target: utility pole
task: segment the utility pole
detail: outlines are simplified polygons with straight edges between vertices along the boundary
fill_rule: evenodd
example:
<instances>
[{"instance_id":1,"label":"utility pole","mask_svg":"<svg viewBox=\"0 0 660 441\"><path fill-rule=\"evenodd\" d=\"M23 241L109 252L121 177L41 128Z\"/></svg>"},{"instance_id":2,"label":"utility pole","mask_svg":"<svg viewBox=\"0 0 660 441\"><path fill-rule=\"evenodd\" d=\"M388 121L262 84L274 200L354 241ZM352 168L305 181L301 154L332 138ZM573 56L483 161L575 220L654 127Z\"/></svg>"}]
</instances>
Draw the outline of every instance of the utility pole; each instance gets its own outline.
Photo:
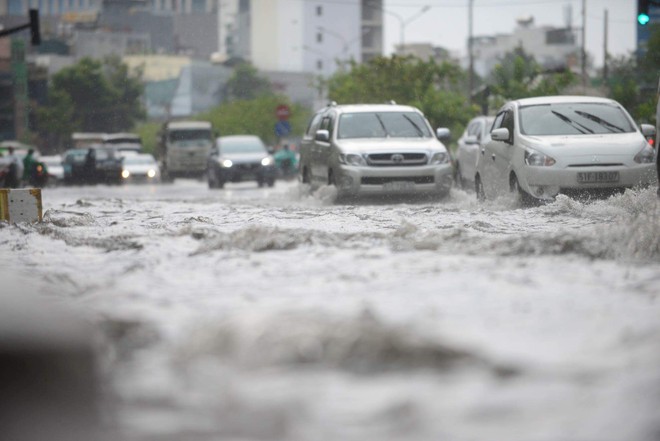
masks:
<instances>
[{"instance_id":1,"label":"utility pole","mask_svg":"<svg viewBox=\"0 0 660 441\"><path fill-rule=\"evenodd\" d=\"M608 76L608 11L609 10L605 9L604 14L604 41L603 76L603 80L607 82Z\"/></svg>"},{"instance_id":2,"label":"utility pole","mask_svg":"<svg viewBox=\"0 0 660 441\"><path fill-rule=\"evenodd\" d=\"M469 66L469 82L468 99L470 103L473 100L472 95L474 88L474 66L473 43L473 4L474 0L469 0L468 7L468 27L469 31L468 40Z\"/></svg>"},{"instance_id":3,"label":"utility pole","mask_svg":"<svg viewBox=\"0 0 660 441\"><path fill-rule=\"evenodd\" d=\"M586 67L586 47L585 43L586 35L586 0L582 0L582 27L581 32L582 46L581 50L582 60L581 71L582 81L583 93L586 93L587 80Z\"/></svg>"}]
</instances>

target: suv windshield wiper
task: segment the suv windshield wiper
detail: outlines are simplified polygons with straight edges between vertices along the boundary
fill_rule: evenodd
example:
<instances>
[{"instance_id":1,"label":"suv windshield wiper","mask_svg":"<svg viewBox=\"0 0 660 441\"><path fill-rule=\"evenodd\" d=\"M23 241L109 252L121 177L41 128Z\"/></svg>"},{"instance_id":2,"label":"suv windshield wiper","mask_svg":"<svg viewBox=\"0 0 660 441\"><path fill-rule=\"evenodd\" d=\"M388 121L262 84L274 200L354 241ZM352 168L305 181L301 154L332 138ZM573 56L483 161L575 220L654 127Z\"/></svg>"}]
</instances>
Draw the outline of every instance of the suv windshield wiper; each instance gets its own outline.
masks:
<instances>
[{"instance_id":1,"label":"suv windshield wiper","mask_svg":"<svg viewBox=\"0 0 660 441\"><path fill-rule=\"evenodd\" d=\"M595 122L604 127L608 128L611 132L617 131L621 133L625 131L624 129L610 122L590 113L578 110L574 110L575 113L583 117Z\"/></svg>"},{"instance_id":2,"label":"suv windshield wiper","mask_svg":"<svg viewBox=\"0 0 660 441\"><path fill-rule=\"evenodd\" d=\"M424 137L424 134L420 127L419 127L417 123L414 122L408 115L402 114L403 118L404 118L410 122L410 123L415 129L420 137Z\"/></svg>"},{"instance_id":3,"label":"suv windshield wiper","mask_svg":"<svg viewBox=\"0 0 660 441\"><path fill-rule=\"evenodd\" d=\"M563 114L559 112L552 110L551 112L563 121L570 125L583 134L591 133L591 134L595 133L592 130L579 123L575 121Z\"/></svg>"}]
</instances>

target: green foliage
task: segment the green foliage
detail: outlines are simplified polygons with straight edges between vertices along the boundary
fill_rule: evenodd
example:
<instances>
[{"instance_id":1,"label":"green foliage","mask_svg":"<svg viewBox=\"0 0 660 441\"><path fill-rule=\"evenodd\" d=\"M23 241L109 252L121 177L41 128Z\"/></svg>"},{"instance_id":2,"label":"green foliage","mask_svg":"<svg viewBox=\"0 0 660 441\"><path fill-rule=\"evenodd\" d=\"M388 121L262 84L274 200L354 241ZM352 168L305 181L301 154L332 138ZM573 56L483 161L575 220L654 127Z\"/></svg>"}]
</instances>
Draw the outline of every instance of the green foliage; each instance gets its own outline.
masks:
<instances>
[{"instance_id":1,"label":"green foliage","mask_svg":"<svg viewBox=\"0 0 660 441\"><path fill-rule=\"evenodd\" d=\"M138 134L142 142L143 148L144 153L150 153L155 155L158 138L158 133L162 127L162 122L145 122L139 124L135 127L134 132Z\"/></svg>"},{"instance_id":2,"label":"green foliage","mask_svg":"<svg viewBox=\"0 0 660 441\"><path fill-rule=\"evenodd\" d=\"M362 65L352 61L347 72L338 72L328 80L327 85L330 99L342 104L355 103L384 103L393 100L400 104L415 106L423 112L433 127L447 127L451 129L454 137L458 137L469 120L479 113L479 108L469 103L464 93L466 74L461 68L454 64L446 62L439 64L432 60L425 61L410 57L391 56L393 57L377 57Z\"/></svg>"},{"instance_id":3,"label":"green foliage","mask_svg":"<svg viewBox=\"0 0 660 441\"><path fill-rule=\"evenodd\" d=\"M252 100L262 96L273 95L271 83L265 78L260 76L256 68L251 65L243 62L236 67L233 74L227 82L225 89L226 100Z\"/></svg>"},{"instance_id":4,"label":"green foliage","mask_svg":"<svg viewBox=\"0 0 660 441\"><path fill-rule=\"evenodd\" d=\"M576 76L569 71L557 73L550 73L544 72L541 66L535 61L534 57L528 54L520 47L504 55L500 63L495 66L490 76L489 83L494 107L498 107L506 101L528 97L554 95L561 94L565 88L576 81Z\"/></svg>"},{"instance_id":5,"label":"green foliage","mask_svg":"<svg viewBox=\"0 0 660 441\"><path fill-rule=\"evenodd\" d=\"M261 137L266 144L274 145L277 140L274 130L274 126L277 120L275 115L276 107L281 104L289 105L291 112L290 123L292 127L292 137L298 136L304 132L308 120L311 115L310 110L300 105L291 104L287 98L274 95L263 95L250 100L237 100L222 104L208 111L197 116L196 119L210 121L214 129L221 136L240 134L252 134Z\"/></svg>"},{"instance_id":6,"label":"green foliage","mask_svg":"<svg viewBox=\"0 0 660 441\"><path fill-rule=\"evenodd\" d=\"M143 87L140 75L133 77L129 76L128 69L116 56L102 61L84 58L74 65L64 69L53 76L48 92L48 104L37 110L38 129L41 136L62 147L67 148L71 133L75 131L92 132L113 132L130 130L137 121L146 117L140 98L143 92Z\"/></svg>"}]
</instances>

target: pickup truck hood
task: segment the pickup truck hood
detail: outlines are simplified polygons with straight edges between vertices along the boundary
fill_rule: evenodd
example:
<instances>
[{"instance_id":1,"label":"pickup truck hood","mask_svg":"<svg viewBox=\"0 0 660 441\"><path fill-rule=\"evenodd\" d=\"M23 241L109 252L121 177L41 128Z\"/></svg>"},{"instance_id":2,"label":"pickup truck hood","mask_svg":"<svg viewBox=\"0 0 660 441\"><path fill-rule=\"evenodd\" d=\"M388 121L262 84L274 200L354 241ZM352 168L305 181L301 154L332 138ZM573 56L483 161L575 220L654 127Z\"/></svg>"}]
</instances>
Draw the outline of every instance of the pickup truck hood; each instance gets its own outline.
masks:
<instances>
[{"instance_id":1,"label":"pickup truck hood","mask_svg":"<svg viewBox=\"0 0 660 441\"><path fill-rule=\"evenodd\" d=\"M337 145L342 152L366 154L373 153L388 153L412 151L419 151L432 152L447 151L445 147L441 142L434 138L370 138L364 139L337 140Z\"/></svg>"}]
</instances>

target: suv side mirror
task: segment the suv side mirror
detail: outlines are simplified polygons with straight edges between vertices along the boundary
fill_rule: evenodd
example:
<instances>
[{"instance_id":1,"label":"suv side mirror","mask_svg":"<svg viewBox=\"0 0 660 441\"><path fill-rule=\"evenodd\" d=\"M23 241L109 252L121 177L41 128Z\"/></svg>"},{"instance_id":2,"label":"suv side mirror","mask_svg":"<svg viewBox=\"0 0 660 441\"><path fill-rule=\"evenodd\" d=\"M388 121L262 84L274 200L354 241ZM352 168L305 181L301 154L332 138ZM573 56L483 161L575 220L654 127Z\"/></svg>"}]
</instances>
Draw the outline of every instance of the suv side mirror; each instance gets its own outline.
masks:
<instances>
[{"instance_id":1,"label":"suv side mirror","mask_svg":"<svg viewBox=\"0 0 660 441\"><path fill-rule=\"evenodd\" d=\"M510 138L509 130L506 128L500 128L493 130L491 133L491 139L496 141L509 142Z\"/></svg>"},{"instance_id":2,"label":"suv side mirror","mask_svg":"<svg viewBox=\"0 0 660 441\"><path fill-rule=\"evenodd\" d=\"M474 145L479 144L479 140L478 140L477 136L473 135L469 135L464 138L464 143L467 145Z\"/></svg>"},{"instance_id":3,"label":"suv side mirror","mask_svg":"<svg viewBox=\"0 0 660 441\"><path fill-rule=\"evenodd\" d=\"M441 140L445 140L450 138L451 137L451 133L449 129L447 128L438 128L436 131L436 137Z\"/></svg>"},{"instance_id":4,"label":"suv side mirror","mask_svg":"<svg viewBox=\"0 0 660 441\"><path fill-rule=\"evenodd\" d=\"M321 142L329 142L330 140L330 135L328 130L320 129L322 130L317 130L315 134L315 140Z\"/></svg>"}]
</instances>

